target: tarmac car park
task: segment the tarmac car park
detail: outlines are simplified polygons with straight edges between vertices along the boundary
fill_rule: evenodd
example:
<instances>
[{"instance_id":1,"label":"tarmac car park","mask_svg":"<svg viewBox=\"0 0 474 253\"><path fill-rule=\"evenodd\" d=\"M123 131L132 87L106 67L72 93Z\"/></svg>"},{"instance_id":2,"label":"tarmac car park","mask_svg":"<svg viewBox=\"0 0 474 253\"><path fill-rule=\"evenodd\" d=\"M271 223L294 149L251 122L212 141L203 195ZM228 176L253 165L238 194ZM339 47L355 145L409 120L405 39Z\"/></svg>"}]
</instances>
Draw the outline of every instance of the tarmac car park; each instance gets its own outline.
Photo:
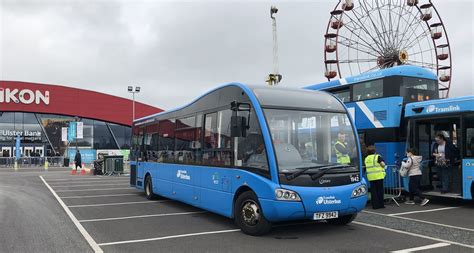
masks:
<instances>
[{"instance_id":1,"label":"tarmac car park","mask_svg":"<svg viewBox=\"0 0 474 253\"><path fill-rule=\"evenodd\" d=\"M162 198L153 201L147 200L143 194L129 187L129 176L92 176L71 175L68 170L59 169L47 171L21 170L4 170L0 172L0 221L4 229L0 234L0 252L185 252L381 252L474 252L474 203L461 200L433 199L426 207L388 204L385 209L373 211L367 208L359 214L355 221L345 226L335 226L322 222L290 222L277 224L269 234L257 237L243 234L230 219L188 205Z\"/></svg>"}]
</instances>

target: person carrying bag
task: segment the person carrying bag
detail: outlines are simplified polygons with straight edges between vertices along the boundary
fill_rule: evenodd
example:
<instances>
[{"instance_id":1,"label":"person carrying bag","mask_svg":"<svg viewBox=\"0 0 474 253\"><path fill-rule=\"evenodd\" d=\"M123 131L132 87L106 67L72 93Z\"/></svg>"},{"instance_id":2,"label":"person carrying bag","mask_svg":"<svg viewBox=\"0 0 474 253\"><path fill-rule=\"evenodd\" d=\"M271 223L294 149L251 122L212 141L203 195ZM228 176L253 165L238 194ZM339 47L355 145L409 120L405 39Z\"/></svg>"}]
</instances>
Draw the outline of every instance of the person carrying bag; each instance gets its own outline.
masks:
<instances>
[{"instance_id":1,"label":"person carrying bag","mask_svg":"<svg viewBox=\"0 0 474 253\"><path fill-rule=\"evenodd\" d=\"M415 148L408 148L406 152L407 159L403 161L401 166L400 173L401 176L409 176L409 199L404 203L411 205L415 204L415 195L420 201L420 205L422 206L426 205L430 200L424 197L420 188L421 184L422 171L421 171L420 167L422 160L422 156L419 156Z\"/></svg>"}]
</instances>

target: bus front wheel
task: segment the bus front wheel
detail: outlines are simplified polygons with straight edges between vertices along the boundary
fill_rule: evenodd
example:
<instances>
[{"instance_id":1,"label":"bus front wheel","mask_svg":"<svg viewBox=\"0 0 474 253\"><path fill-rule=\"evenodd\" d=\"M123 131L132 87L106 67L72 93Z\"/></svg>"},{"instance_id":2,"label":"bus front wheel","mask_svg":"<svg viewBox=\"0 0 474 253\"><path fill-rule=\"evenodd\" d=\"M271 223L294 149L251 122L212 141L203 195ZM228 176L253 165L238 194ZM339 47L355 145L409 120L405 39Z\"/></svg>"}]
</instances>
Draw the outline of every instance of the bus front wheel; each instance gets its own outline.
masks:
<instances>
[{"instance_id":1,"label":"bus front wheel","mask_svg":"<svg viewBox=\"0 0 474 253\"><path fill-rule=\"evenodd\" d=\"M236 223L244 233L249 235L256 236L262 235L268 233L271 229L272 224L264 217L260 204L257 197L255 193L251 191L246 191L239 196L236 201L234 205L234 214Z\"/></svg>"},{"instance_id":2,"label":"bus front wheel","mask_svg":"<svg viewBox=\"0 0 474 253\"><path fill-rule=\"evenodd\" d=\"M154 194L153 191L152 179L150 175L147 175L145 179L145 183L144 187L145 189L145 195L147 199L152 200L157 198L157 195Z\"/></svg>"},{"instance_id":3,"label":"bus front wheel","mask_svg":"<svg viewBox=\"0 0 474 253\"><path fill-rule=\"evenodd\" d=\"M346 215L333 219L329 219L326 221L330 224L337 225L346 225L350 223L356 218L357 214L352 214L350 215Z\"/></svg>"}]
</instances>

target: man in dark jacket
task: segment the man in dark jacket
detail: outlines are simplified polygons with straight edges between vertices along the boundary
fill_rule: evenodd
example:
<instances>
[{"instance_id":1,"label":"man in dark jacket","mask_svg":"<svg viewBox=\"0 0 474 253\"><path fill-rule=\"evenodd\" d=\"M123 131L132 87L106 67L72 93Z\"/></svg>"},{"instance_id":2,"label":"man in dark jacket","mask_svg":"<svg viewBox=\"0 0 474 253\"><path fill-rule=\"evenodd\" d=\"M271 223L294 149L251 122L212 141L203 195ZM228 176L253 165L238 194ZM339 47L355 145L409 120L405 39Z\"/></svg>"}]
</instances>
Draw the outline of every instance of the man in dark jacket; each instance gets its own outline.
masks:
<instances>
[{"instance_id":1,"label":"man in dark jacket","mask_svg":"<svg viewBox=\"0 0 474 253\"><path fill-rule=\"evenodd\" d=\"M450 183L452 176L456 160L459 156L459 151L452 142L447 140L443 134L437 134L435 138L436 143L433 145L433 149L434 153L432 154L435 159L435 164L439 173L440 173L442 186L441 193L448 193L450 189Z\"/></svg>"},{"instance_id":2,"label":"man in dark jacket","mask_svg":"<svg viewBox=\"0 0 474 253\"><path fill-rule=\"evenodd\" d=\"M79 149L77 149L76 154L74 159L75 163L75 169L77 170L78 167L82 169L82 162L81 155Z\"/></svg>"}]
</instances>

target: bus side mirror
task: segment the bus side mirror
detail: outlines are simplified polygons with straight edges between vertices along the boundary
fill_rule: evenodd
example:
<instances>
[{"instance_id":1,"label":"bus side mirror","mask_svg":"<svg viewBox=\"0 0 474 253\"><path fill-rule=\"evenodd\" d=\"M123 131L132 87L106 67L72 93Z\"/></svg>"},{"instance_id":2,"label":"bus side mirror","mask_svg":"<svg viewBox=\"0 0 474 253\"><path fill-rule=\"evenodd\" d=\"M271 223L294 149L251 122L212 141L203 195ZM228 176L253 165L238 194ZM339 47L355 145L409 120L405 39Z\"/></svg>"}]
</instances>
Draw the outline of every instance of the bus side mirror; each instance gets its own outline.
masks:
<instances>
[{"instance_id":1,"label":"bus side mirror","mask_svg":"<svg viewBox=\"0 0 474 253\"><path fill-rule=\"evenodd\" d=\"M247 135L247 127L246 118L242 116L233 115L231 118L231 137L246 137Z\"/></svg>"}]
</instances>

